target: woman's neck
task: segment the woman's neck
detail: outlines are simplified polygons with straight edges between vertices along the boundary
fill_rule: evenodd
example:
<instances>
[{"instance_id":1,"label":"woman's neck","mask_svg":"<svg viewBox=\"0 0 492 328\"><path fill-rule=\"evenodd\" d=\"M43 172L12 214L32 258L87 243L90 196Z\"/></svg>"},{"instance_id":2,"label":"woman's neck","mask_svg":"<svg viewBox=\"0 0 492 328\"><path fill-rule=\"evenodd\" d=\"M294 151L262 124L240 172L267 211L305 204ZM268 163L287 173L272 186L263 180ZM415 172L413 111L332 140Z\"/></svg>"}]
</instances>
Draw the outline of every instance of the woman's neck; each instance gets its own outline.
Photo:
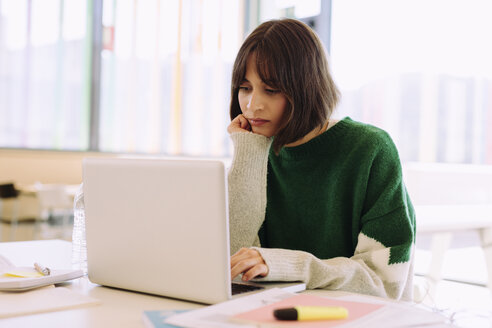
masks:
<instances>
[{"instance_id":1,"label":"woman's neck","mask_svg":"<svg viewBox=\"0 0 492 328\"><path fill-rule=\"evenodd\" d=\"M307 142L316 137L324 132L329 128L332 126L331 121L327 119L325 123L323 123L323 125L319 127L317 127L311 131L302 138L298 140L291 143L285 145L285 147L293 147L298 146Z\"/></svg>"}]
</instances>

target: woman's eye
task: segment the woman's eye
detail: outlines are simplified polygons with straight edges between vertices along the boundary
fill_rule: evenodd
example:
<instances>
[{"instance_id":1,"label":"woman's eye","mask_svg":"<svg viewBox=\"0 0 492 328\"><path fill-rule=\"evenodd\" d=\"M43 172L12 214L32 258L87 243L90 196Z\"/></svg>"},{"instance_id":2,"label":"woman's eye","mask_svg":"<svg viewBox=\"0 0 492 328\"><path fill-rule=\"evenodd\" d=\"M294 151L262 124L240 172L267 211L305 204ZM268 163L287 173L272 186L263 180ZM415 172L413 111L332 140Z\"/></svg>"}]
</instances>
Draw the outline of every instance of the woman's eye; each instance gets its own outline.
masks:
<instances>
[{"instance_id":1,"label":"woman's eye","mask_svg":"<svg viewBox=\"0 0 492 328\"><path fill-rule=\"evenodd\" d=\"M280 92L280 90L274 89L266 89L265 91L270 94L275 94Z\"/></svg>"},{"instance_id":2,"label":"woman's eye","mask_svg":"<svg viewBox=\"0 0 492 328\"><path fill-rule=\"evenodd\" d=\"M250 90L249 89L249 87L245 86L241 86L240 85L239 90L246 91Z\"/></svg>"}]
</instances>

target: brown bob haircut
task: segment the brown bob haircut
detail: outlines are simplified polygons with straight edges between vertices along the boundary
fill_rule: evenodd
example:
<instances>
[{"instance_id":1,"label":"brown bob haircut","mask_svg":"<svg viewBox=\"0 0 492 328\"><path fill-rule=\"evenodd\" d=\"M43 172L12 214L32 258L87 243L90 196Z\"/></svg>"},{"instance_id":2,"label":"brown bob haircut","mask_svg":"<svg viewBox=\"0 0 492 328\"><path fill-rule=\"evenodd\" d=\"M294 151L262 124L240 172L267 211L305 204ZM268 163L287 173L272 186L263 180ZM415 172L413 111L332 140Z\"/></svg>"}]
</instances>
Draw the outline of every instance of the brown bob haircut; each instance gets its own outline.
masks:
<instances>
[{"instance_id":1,"label":"brown bob haircut","mask_svg":"<svg viewBox=\"0 0 492 328\"><path fill-rule=\"evenodd\" d=\"M280 90L287 100L288 104L285 111L283 122L274 138L273 147L276 154L285 145L300 139L316 128L321 128L326 119L330 117L339 99L339 92L330 74L324 49L319 39L312 29L302 22L293 19L270 20L261 24L246 38L239 51L234 63L232 76L230 114L231 120L241 113L238 97L239 88L245 77L248 58L254 54L256 59L256 66L258 74L264 83L273 88Z\"/></svg>"}]
</instances>

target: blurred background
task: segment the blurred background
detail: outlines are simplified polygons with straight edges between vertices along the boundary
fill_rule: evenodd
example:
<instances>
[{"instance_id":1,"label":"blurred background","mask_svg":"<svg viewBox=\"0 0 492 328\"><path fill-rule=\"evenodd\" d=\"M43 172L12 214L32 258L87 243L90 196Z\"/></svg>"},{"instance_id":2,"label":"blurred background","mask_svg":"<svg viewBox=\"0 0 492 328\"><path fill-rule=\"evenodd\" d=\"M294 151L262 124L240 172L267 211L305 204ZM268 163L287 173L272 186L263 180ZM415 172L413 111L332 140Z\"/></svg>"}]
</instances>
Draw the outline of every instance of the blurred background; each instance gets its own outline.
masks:
<instances>
[{"instance_id":1,"label":"blurred background","mask_svg":"<svg viewBox=\"0 0 492 328\"><path fill-rule=\"evenodd\" d=\"M388 131L398 147L404 170L404 178L417 210L418 228L416 262L417 278L423 278L423 299L442 308L455 298L454 309L461 304L455 293L463 287L483 304L490 305L492 272L492 0L88 0L0 0L0 241L61 238L71 240L73 198L81 181L81 158L88 156L123 156L161 157L174 156L231 158L232 146L227 133L231 72L235 56L244 38L264 20L286 17L302 20L316 31L324 44L333 76L342 93L341 102L334 114L337 118L346 117L375 125ZM490 317L490 311L466 312L463 321Z\"/></svg>"},{"instance_id":2,"label":"blurred background","mask_svg":"<svg viewBox=\"0 0 492 328\"><path fill-rule=\"evenodd\" d=\"M232 152L226 132L231 70L236 53L244 37L260 23L271 18L292 17L305 21L317 31L330 55L332 73L343 94L337 114L377 125L390 132L398 147L403 161L415 161L492 164L492 130L485 128L492 125L492 41L491 3L487 0L452 1L446 0L415 1L393 0L271 1L215 0L0 0L0 147L7 148L226 156Z\"/></svg>"}]
</instances>

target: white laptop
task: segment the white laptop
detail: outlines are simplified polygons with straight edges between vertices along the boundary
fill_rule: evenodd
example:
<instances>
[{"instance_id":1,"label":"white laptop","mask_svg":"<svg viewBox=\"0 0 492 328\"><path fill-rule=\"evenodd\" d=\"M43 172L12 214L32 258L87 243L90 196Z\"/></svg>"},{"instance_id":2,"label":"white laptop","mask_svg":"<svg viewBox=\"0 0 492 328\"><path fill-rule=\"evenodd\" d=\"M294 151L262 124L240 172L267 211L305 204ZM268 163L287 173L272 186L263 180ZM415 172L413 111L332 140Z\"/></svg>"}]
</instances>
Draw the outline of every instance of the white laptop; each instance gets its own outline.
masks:
<instances>
[{"instance_id":1,"label":"white laptop","mask_svg":"<svg viewBox=\"0 0 492 328\"><path fill-rule=\"evenodd\" d=\"M226 171L223 163L218 160L172 159L85 158L83 162L83 174L88 266L89 279L94 283L119 288L210 304L221 302L231 298L230 259ZM294 291L305 290L305 284L298 283L272 285Z\"/></svg>"}]
</instances>

